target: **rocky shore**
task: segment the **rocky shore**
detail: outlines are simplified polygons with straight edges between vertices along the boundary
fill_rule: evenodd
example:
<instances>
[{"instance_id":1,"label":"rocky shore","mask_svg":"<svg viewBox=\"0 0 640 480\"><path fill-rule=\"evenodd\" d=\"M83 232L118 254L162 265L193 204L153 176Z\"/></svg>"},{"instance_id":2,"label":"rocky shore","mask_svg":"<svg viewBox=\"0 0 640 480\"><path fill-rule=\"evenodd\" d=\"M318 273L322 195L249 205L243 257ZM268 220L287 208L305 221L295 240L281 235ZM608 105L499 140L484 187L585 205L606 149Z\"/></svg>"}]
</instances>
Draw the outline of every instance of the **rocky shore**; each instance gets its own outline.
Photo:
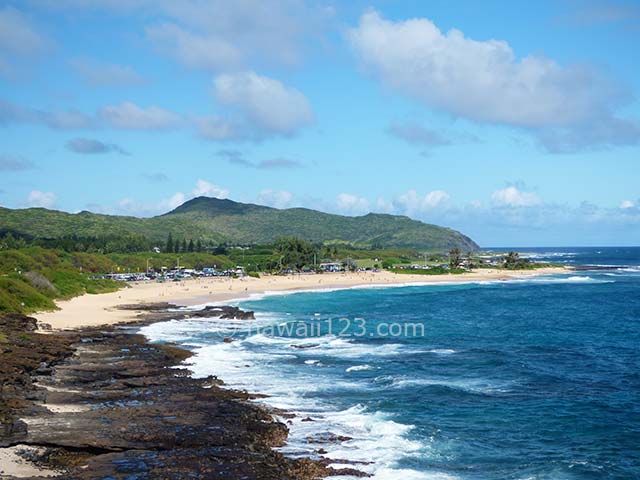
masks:
<instances>
[{"instance_id":1,"label":"rocky shore","mask_svg":"<svg viewBox=\"0 0 640 480\"><path fill-rule=\"evenodd\" d=\"M66 479L271 479L315 479L335 475L365 476L355 469L333 470L326 460L287 458L272 448L284 445L288 434L287 426L274 417L274 412L248 401L256 397L249 393L222 388L218 378L192 379L187 370L178 366L191 353L171 345L149 344L143 336L134 333L136 326L170 318L176 319L198 316L250 319L254 314L231 307L210 307L205 311L172 311L173 304L149 305L136 324L51 333L37 333L36 319L20 315L0 315L0 449L21 457L40 474L18 475L23 478L43 478L47 474ZM15 478L7 475L0 461L0 478ZM140 305L121 307L140 311Z\"/></svg>"}]
</instances>

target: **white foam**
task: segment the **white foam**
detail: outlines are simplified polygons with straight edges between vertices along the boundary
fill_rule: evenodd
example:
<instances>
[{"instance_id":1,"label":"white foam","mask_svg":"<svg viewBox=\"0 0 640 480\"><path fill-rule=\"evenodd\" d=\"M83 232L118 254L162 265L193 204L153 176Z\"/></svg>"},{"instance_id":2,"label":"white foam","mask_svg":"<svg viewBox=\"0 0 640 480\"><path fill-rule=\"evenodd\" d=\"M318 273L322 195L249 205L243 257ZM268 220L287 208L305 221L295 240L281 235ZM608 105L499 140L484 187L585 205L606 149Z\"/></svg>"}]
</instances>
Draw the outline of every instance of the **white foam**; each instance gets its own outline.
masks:
<instances>
[{"instance_id":1,"label":"white foam","mask_svg":"<svg viewBox=\"0 0 640 480\"><path fill-rule=\"evenodd\" d=\"M247 338L244 342L256 345L270 345L282 350L295 351L298 356L322 356L347 359L371 356L393 356L405 354L409 351L407 346L400 344L393 344L373 345L352 341L354 339L330 335L307 337L302 338L274 336L258 333Z\"/></svg>"},{"instance_id":2,"label":"white foam","mask_svg":"<svg viewBox=\"0 0 640 480\"><path fill-rule=\"evenodd\" d=\"M347 436L352 439L341 443L321 445L327 452L324 456L334 461L334 466L347 466L340 462L346 460L358 462L375 462L372 464L356 465L357 468L374 475L373 478L404 478L394 466L399 459L425 453L425 445L420 442L407 439L405 435L411 431L412 426L398 423L377 412L369 412L360 404L341 411L324 411L311 416L315 422L305 422L295 419L291 428L290 449L298 451L310 448L305 437L322 432L330 432L335 435ZM399 476L390 476L393 472Z\"/></svg>"},{"instance_id":3,"label":"white foam","mask_svg":"<svg viewBox=\"0 0 640 480\"><path fill-rule=\"evenodd\" d=\"M424 386L439 386L472 393L490 394L501 393L509 392L509 385L484 379L465 379L455 380L435 378L408 378L404 376L397 377L391 376L383 376L376 379L376 383L386 384L390 382L390 387L400 389L409 387Z\"/></svg>"},{"instance_id":4,"label":"white foam","mask_svg":"<svg viewBox=\"0 0 640 480\"><path fill-rule=\"evenodd\" d=\"M363 371L372 370L376 368L370 365L366 364L362 365L357 365L350 367L349 367L345 370L346 372Z\"/></svg>"},{"instance_id":5,"label":"white foam","mask_svg":"<svg viewBox=\"0 0 640 480\"><path fill-rule=\"evenodd\" d=\"M372 478L375 480L456 480L459 478L445 473L437 472L419 472L414 470L404 469L395 469L383 467L376 471Z\"/></svg>"},{"instance_id":6,"label":"white foam","mask_svg":"<svg viewBox=\"0 0 640 480\"><path fill-rule=\"evenodd\" d=\"M457 353L457 351L452 349L432 349L427 351L430 353L433 353L441 355L450 355L456 353Z\"/></svg>"},{"instance_id":7,"label":"white foam","mask_svg":"<svg viewBox=\"0 0 640 480\"><path fill-rule=\"evenodd\" d=\"M554 276L542 275L534 277L523 276L515 277L511 282L527 283L532 284L564 284L579 283L584 284L591 283L595 284L608 283L614 283L614 280L606 280L596 279L589 276L579 275L575 275L566 277L553 275Z\"/></svg>"},{"instance_id":8,"label":"white foam","mask_svg":"<svg viewBox=\"0 0 640 480\"><path fill-rule=\"evenodd\" d=\"M579 254L576 252L525 252L519 254L521 258L537 259L541 258L554 257L574 257Z\"/></svg>"},{"instance_id":9,"label":"white foam","mask_svg":"<svg viewBox=\"0 0 640 480\"><path fill-rule=\"evenodd\" d=\"M620 271L635 273L636 273L640 272L640 266L625 266L627 267L617 269Z\"/></svg>"},{"instance_id":10,"label":"white foam","mask_svg":"<svg viewBox=\"0 0 640 480\"><path fill-rule=\"evenodd\" d=\"M399 344L376 346L355 343L350 339L328 336L308 339L274 337L258 334L228 343L220 341L195 348L193 356L185 362L195 377L217 376L225 381L228 387L263 393L269 396L259 401L274 407L296 412L297 416L291 420L288 444L282 448L284 454L313 455L319 444L309 444L307 437L327 432L352 439L341 443L325 443L321 445L327 452L324 456L339 464L344 460L375 463L356 464L357 468L372 474L374 479L414 478L418 479L437 478L416 471L395 469L397 461L406 457L429 455L430 444L406 438L413 426L399 423L379 412L369 411L361 404L337 411L331 403L314 397L315 392L322 393L325 399L328 393L347 389L359 391L377 386L366 380L358 380L356 374L353 381L332 377L330 370L324 375L318 375L315 368L299 368L295 363L301 360L308 366L322 366L319 358L338 359L401 354L403 346ZM185 339L196 345L198 336L226 326L229 322L209 319L189 319L178 322L170 321L144 327L143 332L152 340L172 341ZM349 371L367 370L373 366L364 363L352 366ZM275 316L262 316L262 321L281 322ZM314 344L313 348L293 348L305 344ZM301 422L305 417L312 417L313 422Z\"/></svg>"}]
</instances>

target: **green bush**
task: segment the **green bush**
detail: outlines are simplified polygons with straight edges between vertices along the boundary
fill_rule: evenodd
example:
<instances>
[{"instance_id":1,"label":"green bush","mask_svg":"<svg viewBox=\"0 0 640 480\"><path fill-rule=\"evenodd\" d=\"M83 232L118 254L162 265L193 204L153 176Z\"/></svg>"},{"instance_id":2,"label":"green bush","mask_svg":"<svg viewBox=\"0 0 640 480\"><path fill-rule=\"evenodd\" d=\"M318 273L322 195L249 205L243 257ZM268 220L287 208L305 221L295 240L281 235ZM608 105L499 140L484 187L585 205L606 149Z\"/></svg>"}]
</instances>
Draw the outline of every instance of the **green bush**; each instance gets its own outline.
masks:
<instances>
[{"instance_id":1,"label":"green bush","mask_svg":"<svg viewBox=\"0 0 640 480\"><path fill-rule=\"evenodd\" d=\"M12 312L29 313L39 310L47 310L56 309L53 299L67 299L85 293L100 293L114 291L124 284L108 280L95 280L90 278L88 273L109 270L113 261L101 254L76 253L72 254L57 250L48 250L37 245L17 250L0 250L0 303L0 312Z\"/></svg>"},{"instance_id":2,"label":"green bush","mask_svg":"<svg viewBox=\"0 0 640 480\"><path fill-rule=\"evenodd\" d=\"M5 276L7 277L0 277L0 313L8 313L13 312L24 313L28 313L40 310L52 310L56 308L55 304L52 299L46 296L22 279L13 277Z\"/></svg>"}]
</instances>

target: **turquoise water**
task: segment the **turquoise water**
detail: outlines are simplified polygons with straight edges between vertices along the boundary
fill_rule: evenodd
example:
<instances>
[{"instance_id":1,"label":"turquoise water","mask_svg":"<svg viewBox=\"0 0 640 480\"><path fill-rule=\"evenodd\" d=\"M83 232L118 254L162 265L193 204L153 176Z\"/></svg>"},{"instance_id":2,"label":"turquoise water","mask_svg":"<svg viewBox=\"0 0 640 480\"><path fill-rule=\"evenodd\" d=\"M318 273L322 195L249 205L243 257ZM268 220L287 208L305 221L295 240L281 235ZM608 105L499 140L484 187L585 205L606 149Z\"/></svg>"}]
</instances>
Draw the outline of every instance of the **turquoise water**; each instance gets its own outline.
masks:
<instances>
[{"instance_id":1,"label":"turquoise water","mask_svg":"<svg viewBox=\"0 0 640 480\"><path fill-rule=\"evenodd\" d=\"M259 313L256 322L223 322L209 319L159 323L144 330L152 339L180 341L196 351L192 367L195 375L218 375L231 385L270 394L266 403L300 412L291 425L291 443L283 450L290 455L315 455L321 447L340 466L340 459L363 462L360 466L378 479L640 479L640 248L526 250L533 257L575 264L618 265L617 269L573 272L569 274L501 282L358 289L265 296L238 304ZM308 443L332 435L350 437L344 442ZM221 336L235 336L233 343L220 343Z\"/></svg>"}]
</instances>

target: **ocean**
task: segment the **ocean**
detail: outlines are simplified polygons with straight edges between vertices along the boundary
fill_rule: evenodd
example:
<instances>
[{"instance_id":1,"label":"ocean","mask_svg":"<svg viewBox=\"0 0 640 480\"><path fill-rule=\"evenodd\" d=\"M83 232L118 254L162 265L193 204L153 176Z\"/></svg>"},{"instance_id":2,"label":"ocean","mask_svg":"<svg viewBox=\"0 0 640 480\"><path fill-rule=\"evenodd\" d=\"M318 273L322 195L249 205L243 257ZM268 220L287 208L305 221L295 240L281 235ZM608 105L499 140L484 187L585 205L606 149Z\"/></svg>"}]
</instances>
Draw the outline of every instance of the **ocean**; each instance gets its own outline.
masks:
<instances>
[{"instance_id":1,"label":"ocean","mask_svg":"<svg viewBox=\"0 0 640 480\"><path fill-rule=\"evenodd\" d=\"M372 474L374 479L520 479L525 480L640 479L640 248L567 248L519 249L532 259L599 267L559 275L459 284L355 288L342 290L260 295L234 304L256 312L256 321L202 319L162 322L142 329L154 341L175 341L195 351L188 363L195 376L217 375L231 387L270 395L258 401L297 413L291 421L289 444L281 450L290 455L322 456L333 459L336 466L352 466ZM222 337L234 337L233 343L222 343Z\"/></svg>"}]
</instances>

